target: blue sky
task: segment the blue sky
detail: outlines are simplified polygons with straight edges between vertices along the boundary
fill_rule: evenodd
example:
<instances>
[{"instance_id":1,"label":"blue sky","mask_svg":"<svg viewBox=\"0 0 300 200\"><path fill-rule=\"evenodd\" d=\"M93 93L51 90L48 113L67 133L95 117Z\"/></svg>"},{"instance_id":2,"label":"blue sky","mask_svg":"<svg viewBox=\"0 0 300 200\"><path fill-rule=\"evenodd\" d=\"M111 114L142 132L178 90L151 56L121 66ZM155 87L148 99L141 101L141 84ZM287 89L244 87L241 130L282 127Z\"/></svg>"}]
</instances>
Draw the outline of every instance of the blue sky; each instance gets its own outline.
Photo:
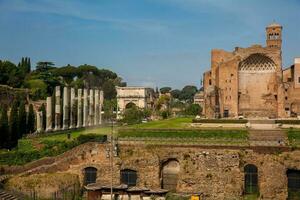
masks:
<instances>
[{"instance_id":1,"label":"blue sky","mask_svg":"<svg viewBox=\"0 0 300 200\"><path fill-rule=\"evenodd\" d=\"M213 47L232 51L236 46L245 47L255 44L265 44L265 26L274 21L283 25L283 59L284 67L292 65L294 57L300 56L300 0L0 0L0 59L18 62L22 56L30 56L33 63L45 60L54 62L56 66L90 64L110 69L116 72L130 85L139 85L156 87L169 86L179 89L188 84L199 85L203 72L210 68L210 52Z\"/></svg>"}]
</instances>

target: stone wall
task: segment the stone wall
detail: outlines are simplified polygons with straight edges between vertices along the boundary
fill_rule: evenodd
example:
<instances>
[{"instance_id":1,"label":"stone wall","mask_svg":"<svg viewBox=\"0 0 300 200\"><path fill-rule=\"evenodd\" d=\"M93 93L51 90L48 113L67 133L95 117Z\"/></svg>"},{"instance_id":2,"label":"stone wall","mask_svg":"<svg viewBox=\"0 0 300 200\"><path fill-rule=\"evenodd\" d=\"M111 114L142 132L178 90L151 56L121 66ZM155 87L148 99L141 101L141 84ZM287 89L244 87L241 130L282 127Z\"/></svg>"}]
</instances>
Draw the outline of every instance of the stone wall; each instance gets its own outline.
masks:
<instances>
[{"instance_id":1,"label":"stone wall","mask_svg":"<svg viewBox=\"0 0 300 200\"><path fill-rule=\"evenodd\" d=\"M287 198L287 178L286 173L287 169L300 169L300 150L282 152L278 149L274 151L265 151L271 149L263 149L260 151L246 148L244 149L235 148L222 149L197 146L173 146L163 145L159 146L143 145L137 145L119 144L120 152L118 157L113 159L113 172L110 166L110 158L106 158L106 144L89 143L80 146L73 150L58 157L54 163L33 169L28 174L62 172L74 174L78 175L82 184L84 177L84 169L87 167L93 167L97 168L97 182L110 185L111 175L111 171L114 175L113 180L115 185L120 183L120 170L125 169L129 169L136 170L138 174L137 185L152 188L160 188L162 181L161 172L163 164L170 160L177 160L180 166L177 185L177 192L203 192L206 196L206 200L225 199L232 200L237 199L241 199L244 191L244 166L248 164L254 164L258 169L258 178L260 199L270 199L283 200Z\"/></svg>"}]
</instances>

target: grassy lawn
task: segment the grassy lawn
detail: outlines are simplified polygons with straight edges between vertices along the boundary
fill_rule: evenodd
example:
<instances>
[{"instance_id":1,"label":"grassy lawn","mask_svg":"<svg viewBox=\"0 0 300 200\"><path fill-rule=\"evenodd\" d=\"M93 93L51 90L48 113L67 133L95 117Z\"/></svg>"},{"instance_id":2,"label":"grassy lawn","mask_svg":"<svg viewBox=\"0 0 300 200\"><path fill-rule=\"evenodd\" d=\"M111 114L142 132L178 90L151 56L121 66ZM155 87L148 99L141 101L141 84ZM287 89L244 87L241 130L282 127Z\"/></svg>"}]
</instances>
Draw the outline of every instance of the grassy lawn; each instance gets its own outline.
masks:
<instances>
[{"instance_id":1,"label":"grassy lawn","mask_svg":"<svg viewBox=\"0 0 300 200\"><path fill-rule=\"evenodd\" d=\"M192 123L193 118L191 117L186 117L184 118L174 118L163 120L156 121L152 121L147 123L145 123L129 126L127 127L134 128L187 128L189 123Z\"/></svg>"},{"instance_id":2,"label":"grassy lawn","mask_svg":"<svg viewBox=\"0 0 300 200\"><path fill-rule=\"evenodd\" d=\"M18 141L18 146L14 149L10 151L4 150L0 150L0 165L22 165L28 162L49 156L55 156L63 153L75 147L76 146L88 141L102 141L104 135L108 135L111 130L109 127L103 127L101 128L84 129L75 131L68 131L71 135L70 139L67 138L67 133L57 133L41 135L41 136L33 138L25 138Z\"/></svg>"},{"instance_id":3,"label":"grassy lawn","mask_svg":"<svg viewBox=\"0 0 300 200\"><path fill-rule=\"evenodd\" d=\"M257 200L258 199L258 195L256 194L249 194L244 196L244 200Z\"/></svg>"},{"instance_id":4,"label":"grassy lawn","mask_svg":"<svg viewBox=\"0 0 300 200\"><path fill-rule=\"evenodd\" d=\"M288 139L289 141L292 146L300 146L300 129L287 129L286 132L287 130Z\"/></svg>"},{"instance_id":5,"label":"grassy lawn","mask_svg":"<svg viewBox=\"0 0 300 200\"><path fill-rule=\"evenodd\" d=\"M153 130L141 129L123 129L125 130L120 129L118 135L120 138L129 137L146 137L167 138L195 138L216 139L236 139L247 140L248 134L249 133L245 130L180 130L176 131L170 130L162 130L162 129L157 131Z\"/></svg>"}]
</instances>

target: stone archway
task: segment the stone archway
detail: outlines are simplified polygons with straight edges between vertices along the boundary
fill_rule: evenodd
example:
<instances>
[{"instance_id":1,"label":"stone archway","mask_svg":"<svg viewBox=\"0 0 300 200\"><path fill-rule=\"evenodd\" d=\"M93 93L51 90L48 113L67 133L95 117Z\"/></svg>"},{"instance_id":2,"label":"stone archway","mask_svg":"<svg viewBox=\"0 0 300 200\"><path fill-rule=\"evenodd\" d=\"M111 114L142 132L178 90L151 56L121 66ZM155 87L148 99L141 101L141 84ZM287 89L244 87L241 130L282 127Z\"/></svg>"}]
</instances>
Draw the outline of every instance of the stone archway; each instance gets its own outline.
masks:
<instances>
[{"instance_id":1,"label":"stone archway","mask_svg":"<svg viewBox=\"0 0 300 200\"><path fill-rule=\"evenodd\" d=\"M126 104L125 109L128 109L137 107L135 103L131 102L130 102Z\"/></svg>"},{"instance_id":2,"label":"stone archway","mask_svg":"<svg viewBox=\"0 0 300 200\"><path fill-rule=\"evenodd\" d=\"M178 161L174 159L172 159L163 163L161 171L161 175L162 179L161 186L164 190L165 189L172 191L176 191L178 179L178 175L180 171L180 165Z\"/></svg>"}]
</instances>

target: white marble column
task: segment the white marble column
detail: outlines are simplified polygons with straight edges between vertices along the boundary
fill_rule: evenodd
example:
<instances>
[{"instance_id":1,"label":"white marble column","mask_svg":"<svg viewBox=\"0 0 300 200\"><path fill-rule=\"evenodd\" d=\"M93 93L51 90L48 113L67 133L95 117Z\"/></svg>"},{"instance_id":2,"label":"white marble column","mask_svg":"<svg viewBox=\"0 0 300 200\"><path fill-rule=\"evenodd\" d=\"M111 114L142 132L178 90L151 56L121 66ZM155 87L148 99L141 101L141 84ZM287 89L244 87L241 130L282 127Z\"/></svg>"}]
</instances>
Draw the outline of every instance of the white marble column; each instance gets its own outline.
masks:
<instances>
[{"instance_id":1,"label":"white marble column","mask_svg":"<svg viewBox=\"0 0 300 200\"><path fill-rule=\"evenodd\" d=\"M102 122L102 110L104 99L104 94L102 90L100 90L99 97L100 101L99 99L100 102L98 103L100 103L99 108L100 112L99 113L99 123L101 126Z\"/></svg>"},{"instance_id":2,"label":"white marble column","mask_svg":"<svg viewBox=\"0 0 300 200\"><path fill-rule=\"evenodd\" d=\"M37 111L36 114L36 127L37 125L36 133L40 133L43 132L43 113L41 111Z\"/></svg>"},{"instance_id":3,"label":"white marble column","mask_svg":"<svg viewBox=\"0 0 300 200\"><path fill-rule=\"evenodd\" d=\"M61 129L61 105L60 100L61 102L61 97L60 86L56 86L55 89L55 131L57 131Z\"/></svg>"},{"instance_id":4,"label":"white marble column","mask_svg":"<svg viewBox=\"0 0 300 200\"><path fill-rule=\"evenodd\" d=\"M95 91L95 95L94 100L95 98L94 106L95 104L94 109L94 125L98 125L99 123L99 91L97 88Z\"/></svg>"},{"instance_id":5,"label":"white marble column","mask_svg":"<svg viewBox=\"0 0 300 200\"><path fill-rule=\"evenodd\" d=\"M76 124L75 119L75 113L73 112L76 112L74 108L76 99L75 98L75 90L76 89L72 88L70 90L70 125L69 127L70 129L75 128Z\"/></svg>"},{"instance_id":6,"label":"white marble column","mask_svg":"<svg viewBox=\"0 0 300 200\"><path fill-rule=\"evenodd\" d=\"M75 127L80 128L82 127L82 89L78 89L77 100L78 104L77 102L77 126Z\"/></svg>"},{"instance_id":7,"label":"white marble column","mask_svg":"<svg viewBox=\"0 0 300 200\"><path fill-rule=\"evenodd\" d=\"M93 126L94 124L94 90L92 89L90 89L89 96L89 126Z\"/></svg>"},{"instance_id":8,"label":"white marble column","mask_svg":"<svg viewBox=\"0 0 300 200\"><path fill-rule=\"evenodd\" d=\"M69 108L70 110L69 101L69 91L68 87L64 87L63 102L63 130L67 130L69 127Z\"/></svg>"},{"instance_id":9,"label":"white marble column","mask_svg":"<svg viewBox=\"0 0 300 200\"><path fill-rule=\"evenodd\" d=\"M88 90L86 89L84 89L83 105L83 127L87 127L88 125Z\"/></svg>"},{"instance_id":10,"label":"white marble column","mask_svg":"<svg viewBox=\"0 0 300 200\"><path fill-rule=\"evenodd\" d=\"M47 97L46 102L46 132L51 132L52 130L52 97Z\"/></svg>"}]
</instances>

